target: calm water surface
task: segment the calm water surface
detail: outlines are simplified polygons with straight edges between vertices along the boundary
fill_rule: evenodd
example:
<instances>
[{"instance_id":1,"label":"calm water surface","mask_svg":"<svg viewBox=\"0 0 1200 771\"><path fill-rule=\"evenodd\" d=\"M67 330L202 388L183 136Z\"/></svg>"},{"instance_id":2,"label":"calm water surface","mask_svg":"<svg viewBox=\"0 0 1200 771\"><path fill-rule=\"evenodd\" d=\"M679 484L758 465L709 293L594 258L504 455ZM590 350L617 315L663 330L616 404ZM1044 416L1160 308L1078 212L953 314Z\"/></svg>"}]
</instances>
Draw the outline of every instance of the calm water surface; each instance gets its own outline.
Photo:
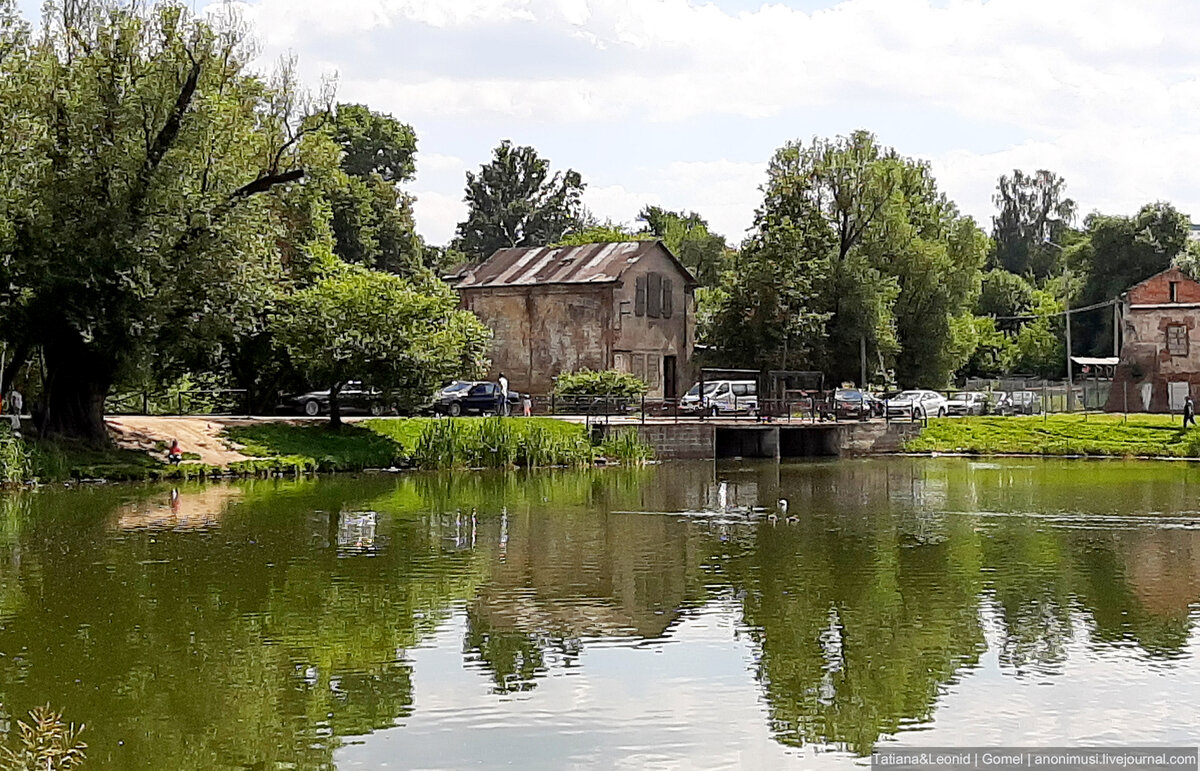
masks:
<instances>
[{"instance_id":1,"label":"calm water surface","mask_svg":"<svg viewBox=\"0 0 1200 771\"><path fill-rule=\"evenodd\" d=\"M388 476L179 487L118 487L45 491L0 499L0 731L36 704L49 703L86 727L90 768L203 769L221 768L738 767L856 768L875 746L1070 743L1195 744L1200 717L1200 662L1195 631L1200 603L1200 467L1182 464L888 459L787 465L676 464L647 469L500 475ZM783 496L798 522L772 521L762 510Z\"/></svg>"}]
</instances>

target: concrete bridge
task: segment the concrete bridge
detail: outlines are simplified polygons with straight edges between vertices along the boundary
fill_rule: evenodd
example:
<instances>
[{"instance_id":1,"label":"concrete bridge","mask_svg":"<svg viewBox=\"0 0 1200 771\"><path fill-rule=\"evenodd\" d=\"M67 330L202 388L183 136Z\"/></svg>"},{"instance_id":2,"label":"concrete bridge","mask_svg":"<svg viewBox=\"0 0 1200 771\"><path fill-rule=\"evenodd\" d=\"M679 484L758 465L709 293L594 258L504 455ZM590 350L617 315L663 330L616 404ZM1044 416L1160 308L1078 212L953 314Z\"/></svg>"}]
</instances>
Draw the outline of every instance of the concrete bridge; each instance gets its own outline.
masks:
<instances>
[{"instance_id":1,"label":"concrete bridge","mask_svg":"<svg viewBox=\"0 0 1200 771\"><path fill-rule=\"evenodd\" d=\"M635 429L641 441L653 447L658 459L768 458L835 457L893 453L901 450L905 441L920 434L921 423L878 421L800 423L752 423L719 420L659 421L636 422L626 421L594 424L594 430L607 435Z\"/></svg>"}]
</instances>

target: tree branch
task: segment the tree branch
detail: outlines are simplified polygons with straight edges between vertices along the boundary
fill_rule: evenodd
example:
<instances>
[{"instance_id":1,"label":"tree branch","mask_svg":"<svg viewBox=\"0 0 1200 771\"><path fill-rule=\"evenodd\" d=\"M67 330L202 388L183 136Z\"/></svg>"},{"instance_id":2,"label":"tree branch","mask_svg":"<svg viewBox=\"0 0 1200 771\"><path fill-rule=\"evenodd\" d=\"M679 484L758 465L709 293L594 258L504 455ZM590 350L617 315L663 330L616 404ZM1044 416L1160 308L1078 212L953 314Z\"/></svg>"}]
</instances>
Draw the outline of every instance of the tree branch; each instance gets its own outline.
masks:
<instances>
[{"instance_id":1,"label":"tree branch","mask_svg":"<svg viewBox=\"0 0 1200 771\"><path fill-rule=\"evenodd\" d=\"M227 204L231 205L239 199L246 198L259 193L265 192L276 186L300 180L305 176L304 168L298 168L286 172L261 176L257 179L245 185L232 193Z\"/></svg>"},{"instance_id":2,"label":"tree branch","mask_svg":"<svg viewBox=\"0 0 1200 771\"><path fill-rule=\"evenodd\" d=\"M145 198L151 178L165 155L177 139L183 119L197 90L201 67L189 50L188 55L191 62L191 67L176 99L174 107L167 120L156 136L148 151L143 165L138 177L138 185L131 209L136 212Z\"/></svg>"}]
</instances>

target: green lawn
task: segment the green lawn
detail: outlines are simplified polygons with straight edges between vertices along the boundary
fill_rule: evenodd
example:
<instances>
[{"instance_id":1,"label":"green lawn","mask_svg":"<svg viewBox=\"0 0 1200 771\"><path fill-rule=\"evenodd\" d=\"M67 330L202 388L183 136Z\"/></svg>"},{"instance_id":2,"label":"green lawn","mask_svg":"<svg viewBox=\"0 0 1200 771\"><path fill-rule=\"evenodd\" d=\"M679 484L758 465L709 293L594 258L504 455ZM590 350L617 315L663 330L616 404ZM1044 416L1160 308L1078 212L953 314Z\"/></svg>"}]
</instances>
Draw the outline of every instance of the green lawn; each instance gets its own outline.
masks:
<instances>
[{"instance_id":1,"label":"green lawn","mask_svg":"<svg viewBox=\"0 0 1200 771\"><path fill-rule=\"evenodd\" d=\"M979 417L931 420L921 436L907 442L905 449L911 452L950 452L988 454L1024 454L1135 457L1200 457L1200 432L1193 429L1183 432L1180 418L1166 415L1131 415L1127 419L1119 415L1097 414L1060 415L1041 417Z\"/></svg>"}]
</instances>

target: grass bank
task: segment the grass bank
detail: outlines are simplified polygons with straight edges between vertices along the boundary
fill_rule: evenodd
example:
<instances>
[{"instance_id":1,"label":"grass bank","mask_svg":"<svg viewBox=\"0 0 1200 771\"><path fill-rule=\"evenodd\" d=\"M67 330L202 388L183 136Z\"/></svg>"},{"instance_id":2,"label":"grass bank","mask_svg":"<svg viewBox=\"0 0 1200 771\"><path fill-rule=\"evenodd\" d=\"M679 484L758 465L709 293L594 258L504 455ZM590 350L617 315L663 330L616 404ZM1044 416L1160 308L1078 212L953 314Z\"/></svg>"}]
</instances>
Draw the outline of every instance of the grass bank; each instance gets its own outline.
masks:
<instances>
[{"instance_id":1,"label":"grass bank","mask_svg":"<svg viewBox=\"0 0 1200 771\"><path fill-rule=\"evenodd\" d=\"M1184 432L1179 418L1165 415L1131 415L1126 419L1119 415L1095 414L1074 414L1025 417L979 417L932 420L920 436L906 443L905 450L911 452L965 453L998 455L1009 454L1026 454L1059 456L1200 458L1200 431L1193 429Z\"/></svg>"},{"instance_id":2,"label":"grass bank","mask_svg":"<svg viewBox=\"0 0 1200 771\"><path fill-rule=\"evenodd\" d=\"M118 481L337 472L393 468L450 469L573 466L588 466L598 462L636 464L651 458L651 451L631 434L622 434L593 446L584 426L549 418L464 418L452 419L408 418L394 419L380 418L344 425L340 431L332 431L326 424L271 422L229 426L222 434L250 458L218 466L186 461L175 467L146 452L121 449L99 450L63 443L23 441L6 433L0 435L0 486L35 480L45 482L87 479Z\"/></svg>"}]
</instances>

